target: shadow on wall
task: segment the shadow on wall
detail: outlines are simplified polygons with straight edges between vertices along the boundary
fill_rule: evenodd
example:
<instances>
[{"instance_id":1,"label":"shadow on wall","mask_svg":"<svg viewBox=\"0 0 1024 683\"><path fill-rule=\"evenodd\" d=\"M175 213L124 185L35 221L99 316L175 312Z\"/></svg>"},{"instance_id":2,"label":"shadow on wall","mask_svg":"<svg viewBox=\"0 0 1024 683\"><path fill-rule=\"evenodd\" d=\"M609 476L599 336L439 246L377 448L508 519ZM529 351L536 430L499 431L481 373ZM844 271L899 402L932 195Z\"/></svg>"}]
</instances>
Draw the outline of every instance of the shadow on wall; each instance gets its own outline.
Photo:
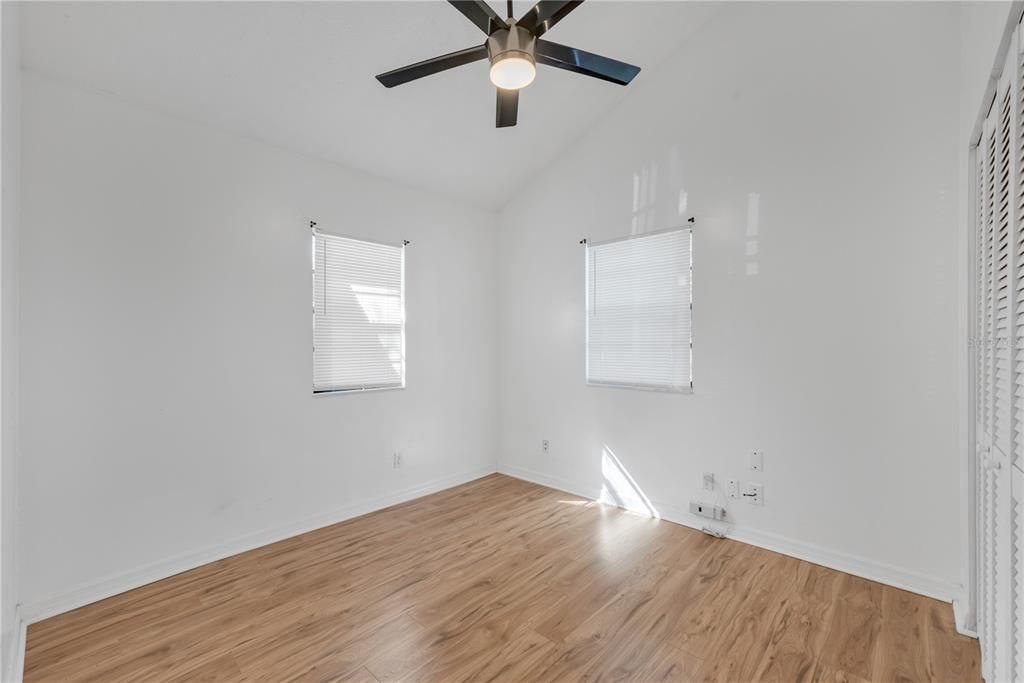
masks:
<instances>
[{"instance_id":1,"label":"shadow on wall","mask_svg":"<svg viewBox=\"0 0 1024 683\"><path fill-rule=\"evenodd\" d=\"M602 450L601 460L602 476L602 487L599 501L636 512L643 513L657 519L661 517L651 502L611 449L606 444Z\"/></svg>"}]
</instances>

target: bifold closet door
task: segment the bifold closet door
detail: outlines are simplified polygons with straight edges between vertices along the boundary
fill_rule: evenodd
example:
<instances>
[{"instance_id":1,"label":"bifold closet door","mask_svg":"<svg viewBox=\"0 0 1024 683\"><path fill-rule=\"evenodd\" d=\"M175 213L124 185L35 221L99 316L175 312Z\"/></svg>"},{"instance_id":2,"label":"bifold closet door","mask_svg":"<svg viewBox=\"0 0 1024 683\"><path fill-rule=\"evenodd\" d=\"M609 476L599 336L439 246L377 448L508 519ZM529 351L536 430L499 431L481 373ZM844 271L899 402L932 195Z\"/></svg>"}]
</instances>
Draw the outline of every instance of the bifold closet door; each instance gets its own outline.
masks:
<instances>
[{"instance_id":1,"label":"bifold closet door","mask_svg":"<svg viewBox=\"0 0 1024 683\"><path fill-rule=\"evenodd\" d=\"M1022 681L1024 676L1021 619L1021 512L1024 441L1024 353L1019 342L1024 336L1024 228L1024 136L1020 133L1024 112L1021 84L1024 73L1024 60L1018 28L975 152L974 309L975 340L974 377L976 479L978 632L981 643L983 676L989 682Z\"/></svg>"}]
</instances>

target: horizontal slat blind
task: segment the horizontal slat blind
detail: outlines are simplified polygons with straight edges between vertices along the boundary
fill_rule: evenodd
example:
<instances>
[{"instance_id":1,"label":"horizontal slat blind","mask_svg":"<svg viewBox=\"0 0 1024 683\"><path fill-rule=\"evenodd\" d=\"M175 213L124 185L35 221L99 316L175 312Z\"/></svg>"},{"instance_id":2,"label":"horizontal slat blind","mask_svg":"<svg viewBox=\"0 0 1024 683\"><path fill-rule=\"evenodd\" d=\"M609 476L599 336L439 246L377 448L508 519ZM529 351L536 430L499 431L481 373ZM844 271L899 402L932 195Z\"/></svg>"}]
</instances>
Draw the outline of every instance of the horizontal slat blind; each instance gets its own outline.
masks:
<instances>
[{"instance_id":1,"label":"horizontal slat blind","mask_svg":"<svg viewBox=\"0 0 1024 683\"><path fill-rule=\"evenodd\" d=\"M587 312L587 382L595 384L680 391L691 388L691 265L692 231L684 229L589 246L586 250Z\"/></svg>"},{"instance_id":2,"label":"horizontal slat blind","mask_svg":"<svg viewBox=\"0 0 1024 683\"><path fill-rule=\"evenodd\" d=\"M314 392L404 387L404 248L316 233L314 237L314 352Z\"/></svg>"}]
</instances>

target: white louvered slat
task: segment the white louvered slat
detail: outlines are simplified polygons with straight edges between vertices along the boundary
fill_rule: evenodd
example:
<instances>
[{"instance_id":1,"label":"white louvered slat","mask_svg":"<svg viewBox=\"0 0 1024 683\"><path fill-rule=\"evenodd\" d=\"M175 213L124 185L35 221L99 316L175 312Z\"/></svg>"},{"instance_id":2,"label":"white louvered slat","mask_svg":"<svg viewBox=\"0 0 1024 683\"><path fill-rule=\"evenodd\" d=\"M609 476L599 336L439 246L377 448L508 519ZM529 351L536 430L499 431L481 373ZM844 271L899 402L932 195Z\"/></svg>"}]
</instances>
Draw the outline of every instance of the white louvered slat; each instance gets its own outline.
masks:
<instances>
[{"instance_id":1,"label":"white louvered slat","mask_svg":"<svg viewBox=\"0 0 1024 683\"><path fill-rule=\"evenodd\" d=\"M1024 146L1024 135L1020 129L1024 118L1024 54L1018 54L1016 63L1014 87L1015 112L1016 116L1012 126L1013 147L1017 157L1015 170L1017 191L1016 203L1017 219L1014 224L1011 253L1014 259L1014 275L1013 302L1014 324L1009 345L1013 355L1014 393L1012 400L1014 404L1013 463L1024 468L1024 342L1024 277L1024 194Z\"/></svg>"},{"instance_id":2,"label":"white louvered slat","mask_svg":"<svg viewBox=\"0 0 1024 683\"><path fill-rule=\"evenodd\" d=\"M1011 645L1012 649L1012 670L1011 680L1016 681L1024 680L1024 473L1014 465L1012 469L1012 494L1011 515L1012 537L1012 598L1013 628Z\"/></svg>"},{"instance_id":3,"label":"white louvered slat","mask_svg":"<svg viewBox=\"0 0 1024 683\"><path fill-rule=\"evenodd\" d=\"M977 481L978 485L979 534L978 571L979 617L978 630L982 653L982 664L983 676L988 680L991 666L990 638L989 633L991 598L989 575L989 566L991 537L991 517L989 513L989 480L987 468L987 454L978 459ZM983 447L980 452L986 453Z\"/></svg>"},{"instance_id":4,"label":"white louvered slat","mask_svg":"<svg viewBox=\"0 0 1024 683\"><path fill-rule=\"evenodd\" d=\"M1011 394L1013 390L1010 362L1011 291L1016 291L1011 255L1011 208L1010 204L1011 162L1011 93L1009 87L999 97L997 129L991 139L995 142L995 169L994 246L994 342L993 346L994 380L993 395L994 409L993 440L1004 453L1011 453Z\"/></svg>"},{"instance_id":5,"label":"white louvered slat","mask_svg":"<svg viewBox=\"0 0 1024 683\"><path fill-rule=\"evenodd\" d=\"M992 622L992 651L993 681L1012 681L1012 628L1013 620L1012 605L1014 557L1012 551L1013 547L1011 469L1008 457L995 449L993 463L989 475L991 480L993 529L992 586L993 591L991 616Z\"/></svg>"},{"instance_id":6,"label":"white louvered slat","mask_svg":"<svg viewBox=\"0 0 1024 683\"><path fill-rule=\"evenodd\" d=\"M314 325L313 384L314 392L345 391L404 387L404 247L370 242L314 233L313 294Z\"/></svg>"},{"instance_id":7,"label":"white louvered slat","mask_svg":"<svg viewBox=\"0 0 1024 683\"><path fill-rule=\"evenodd\" d=\"M992 485L993 479L989 470L986 456L986 466L980 475L983 482L981 506L982 510L982 521L981 586L983 609L981 629L983 672L987 680L991 680L994 658L994 646L993 629L995 618L995 594L993 561L994 557L995 522Z\"/></svg>"},{"instance_id":8,"label":"white louvered slat","mask_svg":"<svg viewBox=\"0 0 1024 683\"><path fill-rule=\"evenodd\" d=\"M1013 438L1012 459L1014 464L1024 468L1024 172L1024 135L1021 130L1024 116L1024 54L1017 54L1013 85L1016 117L1011 127L1013 144L1016 154L1016 164L1014 169L1016 192L1016 219L1011 240L1011 255L1014 261L1013 312L1014 322L1009 344L1013 360Z\"/></svg>"},{"instance_id":9,"label":"white louvered slat","mask_svg":"<svg viewBox=\"0 0 1024 683\"><path fill-rule=\"evenodd\" d=\"M975 292L976 324L974 333L975 341L975 398L977 429L979 436L988 432L987 398L988 378L987 355L987 345L989 337L990 321L987 308L988 300L987 216L988 208L986 191L988 170L985 151L987 148L986 139L983 135L976 152L975 267Z\"/></svg>"},{"instance_id":10,"label":"white louvered slat","mask_svg":"<svg viewBox=\"0 0 1024 683\"><path fill-rule=\"evenodd\" d=\"M987 138L986 153L986 178L987 184L985 190L986 215L985 244L986 271L985 294L986 328L985 359L985 409L984 414L986 431L995 443L995 398L996 389L995 342L996 315L995 310L996 276L996 245L995 232L997 205L996 192L998 169L996 153L997 137L995 127L990 124Z\"/></svg>"}]
</instances>

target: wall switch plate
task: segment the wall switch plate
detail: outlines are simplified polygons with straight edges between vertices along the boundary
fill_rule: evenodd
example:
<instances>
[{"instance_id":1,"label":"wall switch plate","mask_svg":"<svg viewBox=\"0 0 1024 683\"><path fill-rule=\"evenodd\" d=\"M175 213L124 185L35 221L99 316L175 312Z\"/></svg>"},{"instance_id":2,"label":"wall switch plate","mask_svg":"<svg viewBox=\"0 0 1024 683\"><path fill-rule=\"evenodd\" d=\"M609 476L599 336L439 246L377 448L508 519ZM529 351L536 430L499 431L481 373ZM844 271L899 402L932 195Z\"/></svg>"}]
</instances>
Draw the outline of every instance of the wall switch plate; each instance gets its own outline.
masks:
<instances>
[{"instance_id":1,"label":"wall switch plate","mask_svg":"<svg viewBox=\"0 0 1024 683\"><path fill-rule=\"evenodd\" d=\"M702 486L704 490L709 491L713 491L715 488L715 479L714 474L709 472L704 472L702 479Z\"/></svg>"},{"instance_id":2,"label":"wall switch plate","mask_svg":"<svg viewBox=\"0 0 1024 683\"><path fill-rule=\"evenodd\" d=\"M739 497L739 481L735 479L729 479L727 483L727 493L728 497L734 499Z\"/></svg>"},{"instance_id":3,"label":"wall switch plate","mask_svg":"<svg viewBox=\"0 0 1024 683\"><path fill-rule=\"evenodd\" d=\"M550 445L549 440L545 439L543 440L542 441L542 451L544 454L548 454L550 450Z\"/></svg>"},{"instance_id":4,"label":"wall switch plate","mask_svg":"<svg viewBox=\"0 0 1024 683\"><path fill-rule=\"evenodd\" d=\"M755 450L751 453L750 464L750 470L757 472L763 472L763 451L759 450Z\"/></svg>"},{"instance_id":5,"label":"wall switch plate","mask_svg":"<svg viewBox=\"0 0 1024 683\"><path fill-rule=\"evenodd\" d=\"M726 511L724 508L696 501L690 501L690 512L696 515L716 520L723 521L726 519Z\"/></svg>"},{"instance_id":6,"label":"wall switch plate","mask_svg":"<svg viewBox=\"0 0 1024 683\"><path fill-rule=\"evenodd\" d=\"M763 487L759 484L748 484L743 493L744 498L751 504L761 506L763 506Z\"/></svg>"},{"instance_id":7,"label":"wall switch plate","mask_svg":"<svg viewBox=\"0 0 1024 683\"><path fill-rule=\"evenodd\" d=\"M401 452L397 451L393 453L393 468L400 468L402 465L402 456Z\"/></svg>"}]
</instances>

